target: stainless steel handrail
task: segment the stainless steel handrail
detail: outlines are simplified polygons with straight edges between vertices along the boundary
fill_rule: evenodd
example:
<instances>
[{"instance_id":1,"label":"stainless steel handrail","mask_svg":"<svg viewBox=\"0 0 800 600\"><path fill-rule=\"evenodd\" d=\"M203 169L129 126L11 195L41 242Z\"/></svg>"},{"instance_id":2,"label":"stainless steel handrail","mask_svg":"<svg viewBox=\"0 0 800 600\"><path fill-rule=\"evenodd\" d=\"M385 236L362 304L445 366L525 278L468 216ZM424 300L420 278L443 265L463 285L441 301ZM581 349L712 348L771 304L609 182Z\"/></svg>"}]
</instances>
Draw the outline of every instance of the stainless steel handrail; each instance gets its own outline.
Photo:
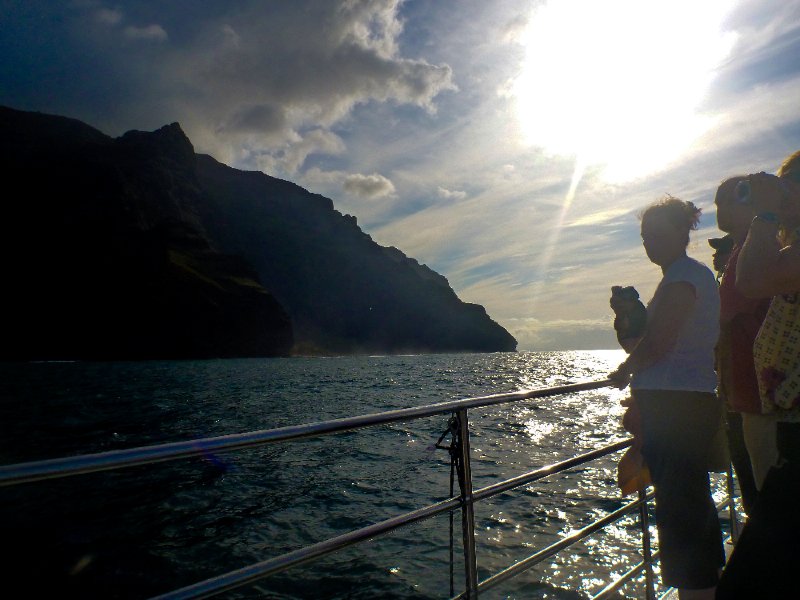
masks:
<instances>
[{"instance_id":1,"label":"stainless steel handrail","mask_svg":"<svg viewBox=\"0 0 800 600\"><path fill-rule=\"evenodd\" d=\"M206 598L253 582L257 580L305 563L362 541L388 533L401 527L427 519L442 513L462 507L461 497L453 497L417 510L408 512L389 519L258 563L244 568L202 581L156 597L152 600L185 600L191 598ZM509 480L515 482L514 486L493 484L473 492L473 501L482 500L507 492L512 489L576 467L596 459L619 451L631 445L631 440L624 440L529 472ZM640 500L627 505L628 512L638 507Z\"/></svg>"},{"instance_id":2,"label":"stainless steel handrail","mask_svg":"<svg viewBox=\"0 0 800 600\"><path fill-rule=\"evenodd\" d=\"M579 465L626 448L630 446L633 441L629 438L553 464L480 489L473 494L474 500L483 500L520 486Z\"/></svg>"},{"instance_id":3,"label":"stainless steel handrail","mask_svg":"<svg viewBox=\"0 0 800 600\"><path fill-rule=\"evenodd\" d=\"M5 486L203 455L325 435L379 425L450 413L457 414L462 439L461 458L466 480L461 495L386 520L174 591L157 597L161 600L205 598L246 585L264 577L310 561L356 543L382 535L403 526L458 508L462 509L466 581L466 591L459 597L476 598L479 590L487 589L500 583L638 508L644 512L648 497L644 496L548 547L479 583L477 579L474 542L474 502L488 498L631 446L631 440L623 440L572 458L472 491L469 461L469 436L467 409L608 387L612 385L609 379L534 390L492 395L308 424L93 454L0 466L0 486ZM623 576L623 580L630 579L649 566L647 550L644 561ZM598 597L622 585L619 580L608 586Z\"/></svg>"},{"instance_id":4,"label":"stainless steel handrail","mask_svg":"<svg viewBox=\"0 0 800 600\"><path fill-rule=\"evenodd\" d=\"M293 567L301 565L349 546L385 534L402 527L460 507L462 502L457 496L443 501L339 536L233 571L154 597L150 600L182 600L208 598L237 588Z\"/></svg>"},{"instance_id":5,"label":"stainless steel handrail","mask_svg":"<svg viewBox=\"0 0 800 600\"><path fill-rule=\"evenodd\" d=\"M513 577L548 558L560 551L583 539L607 525L619 520L645 503L654 494L650 493L647 498L634 500L613 512L579 530L574 532L555 543L545 548L480 582L478 589L482 591L489 589ZM463 598L463 595L457 597Z\"/></svg>"},{"instance_id":6,"label":"stainless steel handrail","mask_svg":"<svg viewBox=\"0 0 800 600\"><path fill-rule=\"evenodd\" d=\"M170 443L84 455L36 461L0 466L0 486L11 485L179 459L211 453L225 452L279 442L313 437L442 414L473 408L483 407L529 399L546 397L611 386L609 379L533 390L499 394L444 402L435 404L300 425Z\"/></svg>"},{"instance_id":7,"label":"stainless steel handrail","mask_svg":"<svg viewBox=\"0 0 800 600\"><path fill-rule=\"evenodd\" d=\"M611 582L599 592L590 599L592 600L605 600L609 598L625 584L636 576L648 567L648 563L655 563L660 557L660 550L651 554L649 562L647 557L618 578L617 580ZM725 508L729 508L733 505L733 501L730 496L729 498L715 505L718 512ZM654 492L648 492L648 498L654 497ZM648 598L655 598L654 594L649 593ZM643 527L647 526L643 522ZM648 587L648 591L652 588Z\"/></svg>"},{"instance_id":8,"label":"stainless steel handrail","mask_svg":"<svg viewBox=\"0 0 800 600\"><path fill-rule=\"evenodd\" d=\"M612 597L612 595L620 589L623 585L631 580L647 568L648 564L646 561L642 561L627 571L618 579L610 583L602 590L592 597L591 600L605 600ZM652 553L651 560L654 562L660 558L660 551ZM648 598L651 597L648 593Z\"/></svg>"}]
</instances>

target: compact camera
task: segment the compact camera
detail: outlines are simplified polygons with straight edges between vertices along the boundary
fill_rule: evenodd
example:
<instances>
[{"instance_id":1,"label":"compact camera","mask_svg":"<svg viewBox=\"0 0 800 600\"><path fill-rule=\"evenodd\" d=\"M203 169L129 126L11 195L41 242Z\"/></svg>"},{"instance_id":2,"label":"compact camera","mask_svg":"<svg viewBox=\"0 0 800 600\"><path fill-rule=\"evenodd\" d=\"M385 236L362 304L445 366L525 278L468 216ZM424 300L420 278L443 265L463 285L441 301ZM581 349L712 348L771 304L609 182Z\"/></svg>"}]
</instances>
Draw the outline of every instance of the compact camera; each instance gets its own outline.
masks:
<instances>
[{"instance_id":1,"label":"compact camera","mask_svg":"<svg viewBox=\"0 0 800 600\"><path fill-rule=\"evenodd\" d=\"M737 202L741 204L751 204L752 189L751 182L747 179L743 179L736 184L734 191L734 195ZM778 176L761 172L760 175L771 180L774 180L780 187L784 193L788 192L785 183Z\"/></svg>"}]
</instances>

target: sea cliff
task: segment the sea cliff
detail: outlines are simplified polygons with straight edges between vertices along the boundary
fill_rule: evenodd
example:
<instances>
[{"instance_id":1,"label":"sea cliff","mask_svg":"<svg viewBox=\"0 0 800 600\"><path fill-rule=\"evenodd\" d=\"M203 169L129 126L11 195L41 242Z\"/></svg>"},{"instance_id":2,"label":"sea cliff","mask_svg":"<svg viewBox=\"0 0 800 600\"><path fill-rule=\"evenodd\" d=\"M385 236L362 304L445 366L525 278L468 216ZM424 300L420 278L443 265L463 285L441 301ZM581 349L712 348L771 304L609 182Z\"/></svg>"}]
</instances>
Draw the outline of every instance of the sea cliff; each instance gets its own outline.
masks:
<instances>
[{"instance_id":1,"label":"sea cliff","mask_svg":"<svg viewBox=\"0 0 800 600\"><path fill-rule=\"evenodd\" d=\"M196 152L177 122L152 132L131 131L116 139L74 119L0 107L0 162L7 191L0 243L0 264L5 282L5 339L0 355L4 359L118 359L271 356L301 353L504 351L515 350L516 340L477 305L462 302L442 276L394 248L381 247L360 229L354 217L339 213L329 199L263 173L236 170Z\"/></svg>"}]
</instances>

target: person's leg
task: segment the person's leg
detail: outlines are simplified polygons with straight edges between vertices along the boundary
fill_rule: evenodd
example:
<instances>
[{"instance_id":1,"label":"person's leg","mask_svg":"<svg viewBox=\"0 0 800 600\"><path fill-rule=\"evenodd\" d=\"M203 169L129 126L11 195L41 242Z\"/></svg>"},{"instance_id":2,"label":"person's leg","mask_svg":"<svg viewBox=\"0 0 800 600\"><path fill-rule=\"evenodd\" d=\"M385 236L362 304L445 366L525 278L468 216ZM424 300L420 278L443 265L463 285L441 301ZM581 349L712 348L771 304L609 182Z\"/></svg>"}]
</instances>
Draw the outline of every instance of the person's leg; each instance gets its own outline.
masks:
<instances>
[{"instance_id":1,"label":"person's leg","mask_svg":"<svg viewBox=\"0 0 800 600\"><path fill-rule=\"evenodd\" d=\"M661 392L637 390L636 395L642 413L643 435L643 454L650 470L654 484L656 500L656 517L662 566L663 584L682 589L699 591L713 589L724 560L721 533L717 512L711 497L708 473L706 469L709 447L721 415L721 405L713 394L700 394L688 392Z\"/></svg>"},{"instance_id":2,"label":"person's leg","mask_svg":"<svg viewBox=\"0 0 800 600\"><path fill-rule=\"evenodd\" d=\"M758 491L751 461L751 456L748 450L743 429L743 417L742 413L727 410L726 417L728 428L728 441L731 461L735 471L740 490L745 512L749 515L755 502Z\"/></svg>"},{"instance_id":3,"label":"person's leg","mask_svg":"<svg viewBox=\"0 0 800 600\"><path fill-rule=\"evenodd\" d=\"M770 470L759 493L753 512L738 541L721 577L716 596L719 600L735 600L745 598L797 598L797 571L800 564L800 546L797 541L800 530L800 513L797 509L797 502L800 497L800 424L777 423L777 442L781 457L781 465Z\"/></svg>"},{"instance_id":4,"label":"person's leg","mask_svg":"<svg viewBox=\"0 0 800 600\"><path fill-rule=\"evenodd\" d=\"M733 600L745 598L792 598L788 591L796 589L798 561L786 559L797 554L797 523L792 526L789 514L796 511L794 498L787 503L788 497L784 492L789 486L797 487L797 483L791 480L800 477L797 467L784 466L772 468L767 477L755 506L727 564L718 585L716 598L720 600Z\"/></svg>"},{"instance_id":5,"label":"person's leg","mask_svg":"<svg viewBox=\"0 0 800 600\"><path fill-rule=\"evenodd\" d=\"M778 451L776 439L776 420L773 415L745 414L742 417L742 430L745 444L751 461L753 477L757 489L761 488L768 472L771 467L777 464L778 456Z\"/></svg>"},{"instance_id":6,"label":"person's leg","mask_svg":"<svg viewBox=\"0 0 800 600\"><path fill-rule=\"evenodd\" d=\"M708 473L695 468L689 461L671 460L667 468L656 468L657 473L652 473L656 492L656 519L659 536L659 547L662 558L662 577L664 584L683 590L693 590L713 589L718 579L718 569L725 563L721 532L717 512L711 497Z\"/></svg>"}]
</instances>

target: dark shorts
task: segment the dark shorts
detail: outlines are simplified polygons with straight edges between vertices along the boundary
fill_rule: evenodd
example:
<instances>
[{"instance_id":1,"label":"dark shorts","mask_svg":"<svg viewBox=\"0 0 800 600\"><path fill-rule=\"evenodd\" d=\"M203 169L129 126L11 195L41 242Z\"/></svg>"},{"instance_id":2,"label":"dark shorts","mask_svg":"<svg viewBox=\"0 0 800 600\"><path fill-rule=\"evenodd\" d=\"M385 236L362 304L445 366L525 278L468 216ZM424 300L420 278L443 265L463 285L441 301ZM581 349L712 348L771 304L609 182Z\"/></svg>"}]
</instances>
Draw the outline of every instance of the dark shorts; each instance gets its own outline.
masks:
<instances>
[{"instance_id":1,"label":"dark shorts","mask_svg":"<svg viewBox=\"0 0 800 600\"><path fill-rule=\"evenodd\" d=\"M797 507L800 494L800 423L778 423L776 430L780 464L770 470L758 495L751 515L738 541L721 579L717 591L717 598L721 600L760 598L780 600L800 598L800 584L797 577L800 572L800 512Z\"/></svg>"},{"instance_id":2,"label":"dark shorts","mask_svg":"<svg viewBox=\"0 0 800 600\"><path fill-rule=\"evenodd\" d=\"M718 582L718 571L725 562L718 514L711 496L708 469L709 452L722 415L722 402L712 393L636 389L633 393L642 414L643 443L642 452L650 470L655 490L656 506L656 521L659 537L662 580L665 585L685 589L701 589L713 587Z\"/></svg>"}]
</instances>

